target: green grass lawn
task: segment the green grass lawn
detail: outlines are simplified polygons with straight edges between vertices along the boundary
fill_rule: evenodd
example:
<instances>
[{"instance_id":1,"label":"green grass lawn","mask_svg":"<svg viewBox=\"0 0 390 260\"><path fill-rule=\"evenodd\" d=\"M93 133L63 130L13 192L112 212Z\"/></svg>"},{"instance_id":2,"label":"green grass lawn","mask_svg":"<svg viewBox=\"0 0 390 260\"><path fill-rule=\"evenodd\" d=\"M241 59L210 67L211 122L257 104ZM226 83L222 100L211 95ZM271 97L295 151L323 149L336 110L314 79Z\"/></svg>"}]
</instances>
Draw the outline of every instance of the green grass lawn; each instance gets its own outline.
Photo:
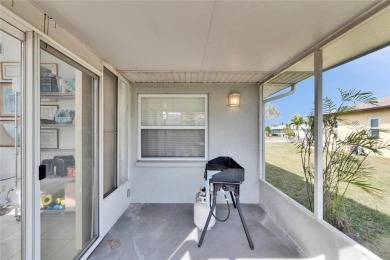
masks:
<instances>
[{"instance_id":1,"label":"green grass lawn","mask_svg":"<svg viewBox=\"0 0 390 260\"><path fill-rule=\"evenodd\" d=\"M349 236L381 257L385 259L390 259L390 162L390 158L369 155L367 162L373 167L371 184L383 190L382 198L375 197L365 192L358 188L352 186L348 189L344 203L344 207L346 218L349 223L347 234ZM266 150L266 180L303 205L308 207L305 189L305 181L301 165L300 157L294 144L285 142L280 143L276 142L266 142L265 146Z\"/></svg>"}]
</instances>

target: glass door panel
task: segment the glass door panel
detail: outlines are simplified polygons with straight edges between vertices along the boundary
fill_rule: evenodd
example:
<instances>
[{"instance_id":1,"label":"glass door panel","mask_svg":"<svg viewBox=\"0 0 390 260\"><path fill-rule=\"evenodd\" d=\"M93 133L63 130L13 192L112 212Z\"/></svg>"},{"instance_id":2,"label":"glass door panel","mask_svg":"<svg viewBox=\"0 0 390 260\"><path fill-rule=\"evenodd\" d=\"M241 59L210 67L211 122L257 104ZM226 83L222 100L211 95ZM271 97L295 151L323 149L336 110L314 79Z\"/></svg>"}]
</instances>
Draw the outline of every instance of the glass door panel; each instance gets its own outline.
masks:
<instances>
[{"instance_id":1,"label":"glass door panel","mask_svg":"<svg viewBox=\"0 0 390 260\"><path fill-rule=\"evenodd\" d=\"M46 171L46 177L41 182L41 259L72 259L82 252L97 236L97 212L98 198L96 156L97 158L96 109L96 78L85 72L80 66L49 47L48 51L41 49L40 80L40 145L41 165Z\"/></svg>"},{"instance_id":2,"label":"glass door panel","mask_svg":"<svg viewBox=\"0 0 390 260\"><path fill-rule=\"evenodd\" d=\"M22 134L22 128L21 97L23 89L21 84L22 80L22 72L21 68L22 60L22 41L1 30L0 31L0 60L1 64L0 83L0 259L21 258L21 233L21 196L22 184L21 159L22 144L21 140Z\"/></svg>"}]
</instances>

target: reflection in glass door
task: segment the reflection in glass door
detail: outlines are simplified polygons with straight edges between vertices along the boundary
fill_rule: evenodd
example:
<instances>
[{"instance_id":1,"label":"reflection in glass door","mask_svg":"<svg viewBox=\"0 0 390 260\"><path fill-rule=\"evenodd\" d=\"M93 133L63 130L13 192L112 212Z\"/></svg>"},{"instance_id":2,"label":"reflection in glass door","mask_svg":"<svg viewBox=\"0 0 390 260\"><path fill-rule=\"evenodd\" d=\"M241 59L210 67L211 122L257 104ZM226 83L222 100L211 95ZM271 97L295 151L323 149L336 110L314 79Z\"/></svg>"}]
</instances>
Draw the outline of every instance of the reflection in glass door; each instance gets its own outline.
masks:
<instances>
[{"instance_id":1,"label":"reflection in glass door","mask_svg":"<svg viewBox=\"0 0 390 260\"><path fill-rule=\"evenodd\" d=\"M96 164L97 160L96 107L97 103L96 86L97 79L95 75L46 44L41 44L40 62L40 144L41 166L46 170L46 177L40 181L41 193L41 259L71 259L75 257L88 247L97 237L97 225L98 179Z\"/></svg>"},{"instance_id":2,"label":"reflection in glass door","mask_svg":"<svg viewBox=\"0 0 390 260\"><path fill-rule=\"evenodd\" d=\"M5 32L0 29L0 61L2 66L0 76L0 259L20 259L21 257L22 234L21 229L21 200L22 180L21 161L22 141L21 143L22 123L21 98L23 89L22 86L22 72L21 68L22 60L22 41Z\"/></svg>"}]
</instances>

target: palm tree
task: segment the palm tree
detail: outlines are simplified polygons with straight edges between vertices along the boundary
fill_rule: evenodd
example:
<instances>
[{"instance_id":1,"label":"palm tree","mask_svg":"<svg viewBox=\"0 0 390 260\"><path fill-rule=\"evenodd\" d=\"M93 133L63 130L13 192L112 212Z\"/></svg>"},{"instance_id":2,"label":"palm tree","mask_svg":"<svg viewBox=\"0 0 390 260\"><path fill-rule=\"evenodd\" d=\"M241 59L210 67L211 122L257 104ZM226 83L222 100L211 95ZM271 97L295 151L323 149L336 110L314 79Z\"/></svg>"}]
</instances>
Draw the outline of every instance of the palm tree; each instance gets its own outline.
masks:
<instances>
[{"instance_id":1,"label":"palm tree","mask_svg":"<svg viewBox=\"0 0 390 260\"><path fill-rule=\"evenodd\" d=\"M291 125L295 126L295 128L297 132L298 141L300 141L299 128L303 123L304 125L304 120L302 116L296 114L294 115L293 116L291 120Z\"/></svg>"},{"instance_id":2,"label":"palm tree","mask_svg":"<svg viewBox=\"0 0 390 260\"><path fill-rule=\"evenodd\" d=\"M265 129L266 136L271 136L272 134L272 130L270 126L266 126Z\"/></svg>"},{"instance_id":3,"label":"palm tree","mask_svg":"<svg viewBox=\"0 0 390 260\"><path fill-rule=\"evenodd\" d=\"M390 142L385 142L378 138L371 136L369 130L364 126L360 126L353 122L349 122L342 118L344 114L352 109L355 103L362 103L377 104L376 99L371 92L362 92L355 89L344 91L340 89L341 99L341 103L337 104L329 98L325 98L323 102L323 126L322 133L323 145L322 149L323 159L323 166L324 212L325 219L341 230L343 229L341 216L344 197L349 187L354 186L363 190L371 194L380 194L381 190L370 181L371 175L370 171L371 167L366 160L369 154L382 155L381 149L385 149L390 147ZM307 123L308 127L306 137L296 145L301 156L302 168L305 178L308 198L310 203L309 208L313 210L313 204L314 170L314 151L312 148L315 142L315 137L313 120L314 116L309 116ZM346 152L344 148L352 144L363 147L367 153L360 157L356 157L350 152ZM338 122L342 122L350 127L351 131L344 136L338 134L336 126ZM299 122L299 118L297 117L293 120Z\"/></svg>"}]
</instances>

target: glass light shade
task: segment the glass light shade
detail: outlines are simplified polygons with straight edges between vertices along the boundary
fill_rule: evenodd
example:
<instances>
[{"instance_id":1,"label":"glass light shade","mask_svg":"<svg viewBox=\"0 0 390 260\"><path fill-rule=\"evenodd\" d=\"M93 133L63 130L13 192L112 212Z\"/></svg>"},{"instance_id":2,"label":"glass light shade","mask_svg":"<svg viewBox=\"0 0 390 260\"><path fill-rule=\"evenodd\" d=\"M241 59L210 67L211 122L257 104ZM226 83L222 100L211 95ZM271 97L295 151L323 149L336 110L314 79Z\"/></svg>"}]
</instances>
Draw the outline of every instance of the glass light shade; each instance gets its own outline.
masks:
<instances>
[{"instance_id":1,"label":"glass light shade","mask_svg":"<svg viewBox=\"0 0 390 260\"><path fill-rule=\"evenodd\" d=\"M236 93L233 93L229 94L229 106L236 107L238 107L240 104L240 94Z\"/></svg>"}]
</instances>

